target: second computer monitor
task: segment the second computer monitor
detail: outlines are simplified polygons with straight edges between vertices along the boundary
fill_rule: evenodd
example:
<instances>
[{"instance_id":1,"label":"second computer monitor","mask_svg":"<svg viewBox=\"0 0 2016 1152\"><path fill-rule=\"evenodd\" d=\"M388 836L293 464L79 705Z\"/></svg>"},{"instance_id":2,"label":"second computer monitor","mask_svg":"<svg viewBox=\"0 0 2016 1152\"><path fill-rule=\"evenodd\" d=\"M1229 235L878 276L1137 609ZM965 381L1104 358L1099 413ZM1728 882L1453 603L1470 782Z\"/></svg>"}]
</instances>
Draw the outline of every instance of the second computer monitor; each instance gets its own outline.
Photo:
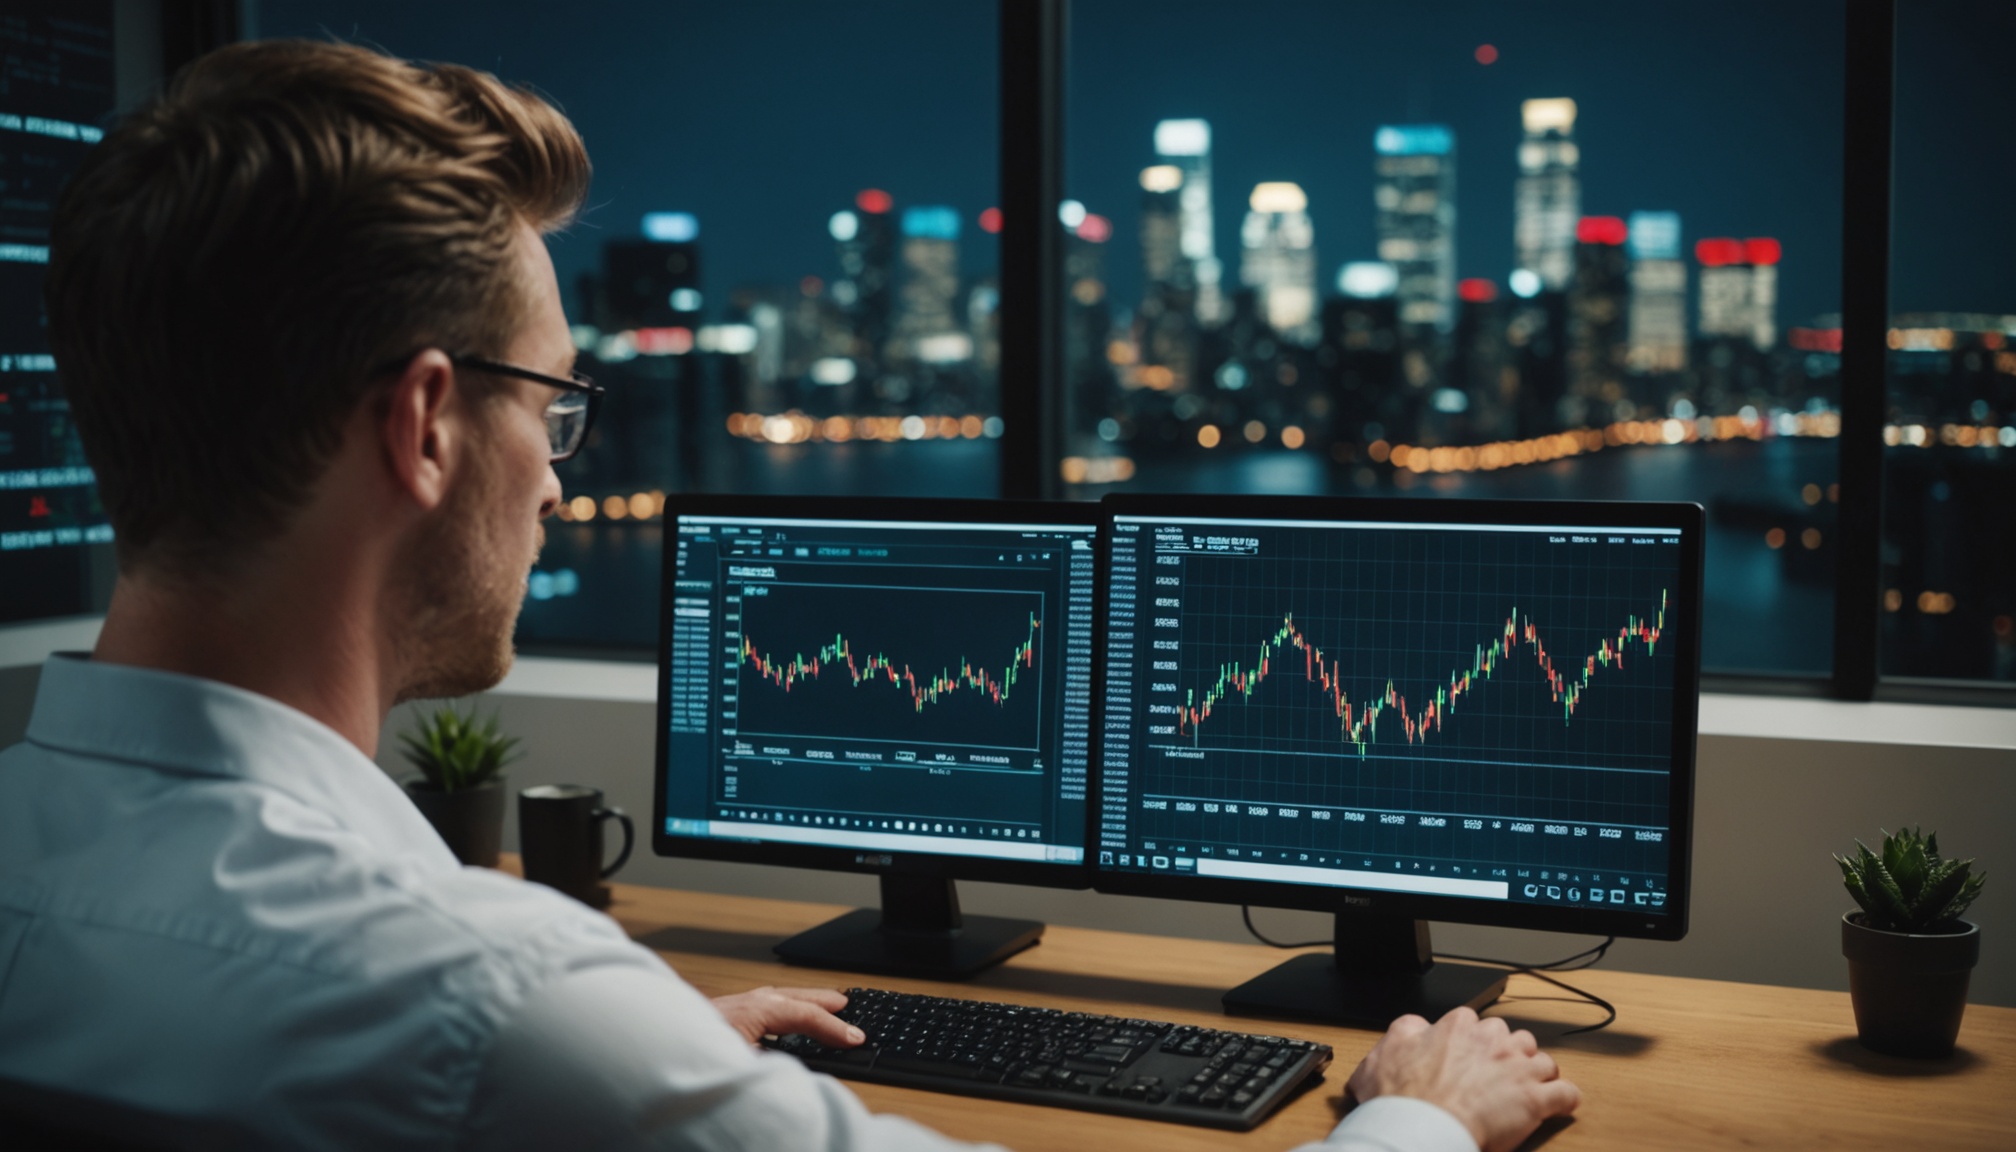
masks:
<instances>
[{"instance_id":1,"label":"second computer monitor","mask_svg":"<svg viewBox=\"0 0 2016 1152\"><path fill-rule=\"evenodd\" d=\"M1436 1008L1420 984L1458 978L1452 965L1431 974L1424 922L1433 919L1672 940L1685 932L1701 587L1701 512L1695 505L1109 497L1101 778L1096 868L1101 891L1338 911L1339 964L1375 977L1365 1020L1393 1011ZM1294 983L1227 1001L1231 1007L1351 1017L1351 989L1301 987ZM1495 994L1489 972L1468 988L1445 989L1459 1005Z\"/></svg>"}]
</instances>

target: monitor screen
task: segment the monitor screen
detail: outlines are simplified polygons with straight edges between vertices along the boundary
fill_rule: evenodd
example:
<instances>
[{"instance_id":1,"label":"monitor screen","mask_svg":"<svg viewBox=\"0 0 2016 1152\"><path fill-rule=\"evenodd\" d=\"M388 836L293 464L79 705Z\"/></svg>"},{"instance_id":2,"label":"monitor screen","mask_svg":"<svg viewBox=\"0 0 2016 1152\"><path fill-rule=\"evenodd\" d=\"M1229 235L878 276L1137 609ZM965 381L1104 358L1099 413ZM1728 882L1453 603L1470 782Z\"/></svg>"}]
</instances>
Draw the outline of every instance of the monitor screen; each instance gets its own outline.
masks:
<instances>
[{"instance_id":1,"label":"monitor screen","mask_svg":"<svg viewBox=\"0 0 2016 1152\"><path fill-rule=\"evenodd\" d=\"M113 575L110 529L50 354L42 296L49 257L50 218L59 188L100 138L117 99L119 53L115 52L115 5L108 0L38 0L9 6L9 17L0 24L0 210L0 588L0 624L103 610ZM158 53L158 41L139 44Z\"/></svg>"},{"instance_id":2,"label":"monitor screen","mask_svg":"<svg viewBox=\"0 0 2016 1152\"><path fill-rule=\"evenodd\" d=\"M1035 509L1002 504L697 497L672 510L662 700L659 851L809 866L885 868L922 856L971 863L949 871L973 878L1028 878L1031 865L1081 875L1086 827L1095 611L1096 518L1087 507Z\"/></svg>"},{"instance_id":3,"label":"monitor screen","mask_svg":"<svg viewBox=\"0 0 2016 1152\"><path fill-rule=\"evenodd\" d=\"M1102 781L1096 863L1102 888L1127 889L1126 878L1169 877L1172 884L1138 890L1304 907L1377 906L1423 917L1663 936L1684 928L1685 828L1691 790L1699 565L1697 508L1685 505L1214 501L1204 516L1144 511L1144 498L1116 505L1108 544Z\"/></svg>"}]
</instances>

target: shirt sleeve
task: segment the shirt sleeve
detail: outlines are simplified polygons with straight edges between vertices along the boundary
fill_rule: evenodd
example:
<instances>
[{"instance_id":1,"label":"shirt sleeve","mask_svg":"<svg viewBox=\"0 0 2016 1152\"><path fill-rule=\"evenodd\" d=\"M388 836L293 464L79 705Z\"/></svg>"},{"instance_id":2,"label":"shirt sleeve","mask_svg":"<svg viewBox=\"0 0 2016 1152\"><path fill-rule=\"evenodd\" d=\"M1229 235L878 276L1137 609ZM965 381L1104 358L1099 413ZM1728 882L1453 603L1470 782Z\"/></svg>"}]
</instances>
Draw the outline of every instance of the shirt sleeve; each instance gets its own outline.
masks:
<instances>
[{"instance_id":1,"label":"shirt sleeve","mask_svg":"<svg viewBox=\"0 0 2016 1152\"><path fill-rule=\"evenodd\" d=\"M1380 1096L1356 1106L1323 1141L1305 1145L1294 1152L1478 1152L1478 1146L1468 1130L1445 1109L1421 1099L1399 1096Z\"/></svg>"},{"instance_id":2,"label":"shirt sleeve","mask_svg":"<svg viewBox=\"0 0 2016 1152\"><path fill-rule=\"evenodd\" d=\"M668 970L612 965L575 970L535 990L497 1033L471 1102L469 1147L487 1152L564 1147L601 1150L678 1149L696 1152L789 1148L835 1152L944 1152L972 1148L899 1116L871 1114L857 1096L831 1077L811 1072L790 1056L753 1050L702 994Z\"/></svg>"}]
</instances>

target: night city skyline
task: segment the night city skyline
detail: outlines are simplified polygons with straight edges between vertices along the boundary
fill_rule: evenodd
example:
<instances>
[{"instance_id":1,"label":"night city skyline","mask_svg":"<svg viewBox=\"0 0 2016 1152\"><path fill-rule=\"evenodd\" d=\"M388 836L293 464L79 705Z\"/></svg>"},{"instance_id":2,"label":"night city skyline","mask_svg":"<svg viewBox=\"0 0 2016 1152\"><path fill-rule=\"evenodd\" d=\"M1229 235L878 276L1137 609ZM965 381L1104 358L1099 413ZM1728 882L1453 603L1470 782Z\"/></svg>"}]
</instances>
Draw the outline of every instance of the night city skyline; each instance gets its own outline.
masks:
<instances>
[{"instance_id":1,"label":"night city skyline","mask_svg":"<svg viewBox=\"0 0 2016 1152\"><path fill-rule=\"evenodd\" d=\"M1592 214L1678 210L1690 236L1772 236L1784 243L1783 318L1799 324L1838 307L1841 53L1838 4L1812 0L1794 4L1443 4L1433 19L1394 5L1286 3L1259 10L1192 0L1142 4L1076 2L1066 131L1068 192L1128 233L1135 212L1132 188L1155 120L1193 115L1214 121L1220 189L1288 179L1306 188L1328 270L1371 253L1369 139L1379 123L1448 122L1459 139L1459 275L1503 281L1512 268L1511 203L1493 191L1513 178L1521 99L1567 95L1582 107L1585 203ZM458 60L534 86L558 100L582 130L598 170L587 213L553 248L563 284L594 268L602 240L632 233L646 211L689 211L701 220L717 290L815 275L823 221L864 186L888 189L901 203L953 205L968 225L962 260L970 274L996 265L990 241L972 225L999 198L995 5L886 2L846 6L776 0L732 5L600 2L593 21L528 0L407 6L392 0L262 0L258 34L353 36L406 55ZM1991 93L1993 26L2016 36L2016 14L1980 8L1984 37L1913 35L1909 12L1900 33L1895 299L1898 310L2002 311L2001 271L2016 264L2016 229L1992 226L1947 244L1950 219L1998 220L1995 192L2016 161L1982 151L1958 108L1980 107ZM1134 296L1138 274L1114 268L1114 295ZM1236 250L1237 218L1218 221L1219 249ZM1648 82L1662 60L1681 95ZM1486 42L1500 53L1488 67L1473 55ZM1980 55L1980 68L1953 67L1954 55ZM1240 66L1258 60L1264 89ZM1962 144L1968 180L1953 180Z\"/></svg>"},{"instance_id":2,"label":"night city skyline","mask_svg":"<svg viewBox=\"0 0 2016 1152\"><path fill-rule=\"evenodd\" d=\"M1700 501L1709 511L1707 659L1711 668L1814 676L1829 666L1840 515L1869 513L1839 503L1844 20L1838 0L1613 6L1586 2L1396 4L1075 0L1067 36L1062 276L1044 296L1062 312L1063 374L1044 400L1059 452L1039 465L1070 499L1129 490ZM605 414L581 454L559 470L568 495L533 581L520 639L625 646L647 620L609 605L650 603L666 494L687 491L998 495L1005 442L1000 380L998 6L945 0L533 3L265 0L248 8L249 36L332 36L491 70L557 100L580 130L597 170L581 220L550 243L584 367L609 388ZM1992 557L2010 547L2009 467L2016 454L2016 221L2003 203L2016 163L1997 143L2012 111L1995 54L2016 37L2016 7L1979 0L1924 0L1899 8L1890 374L1883 402L1885 667L1908 674L2016 679L2016 599ZM38 335L0 350L0 490L0 550L51 573L50 604L101 595L109 529ZM105 112L28 104L18 147L67 166ZM17 320L35 316L38 219L22 199L11 256Z\"/></svg>"}]
</instances>

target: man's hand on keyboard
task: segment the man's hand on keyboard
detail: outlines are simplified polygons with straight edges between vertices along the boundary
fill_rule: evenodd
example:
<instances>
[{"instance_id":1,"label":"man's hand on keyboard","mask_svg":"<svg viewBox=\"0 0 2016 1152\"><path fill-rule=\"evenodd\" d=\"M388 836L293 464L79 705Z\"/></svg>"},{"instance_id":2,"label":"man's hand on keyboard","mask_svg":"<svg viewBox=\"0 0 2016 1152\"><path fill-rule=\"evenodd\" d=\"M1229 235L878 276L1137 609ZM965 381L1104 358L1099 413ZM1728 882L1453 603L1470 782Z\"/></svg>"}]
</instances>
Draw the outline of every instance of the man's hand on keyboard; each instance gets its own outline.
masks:
<instances>
[{"instance_id":1,"label":"man's hand on keyboard","mask_svg":"<svg viewBox=\"0 0 2016 1152\"><path fill-rule=\"evenodd\" d=\"M1578 1087L1561 1077L1553 1057L1539 1051L1534 1035L1524 1030L1513 1032L1500 1018L1479 1018L1470 1008L1457 1008L1431 1026L1421 1016L1402 1016L1370 1051L1348 1081L1347 1091L1361 1102L1383 1095L1409 1096L1437 1104L1463 1123L1485 1152L1512 1150L1546 1118L1572 1113L1581 1101Z\"/></svg>"},{"instance_id":2,"label":"man's hand on keyboard","mask_svg":"<svg viewBox=\"0 0 2016 1152\"><path fill-rule=\"evenodd\" d=\"M712 1002L725 1018L753 1045L767 1035L806 1034L832 1047L845 1048L859 1045L865 1038L863 1032L833 1015L847 1005L847 997L834 989L780 988L765 986L740 994L716 998Z\"/></svg>"}]
</instances>

